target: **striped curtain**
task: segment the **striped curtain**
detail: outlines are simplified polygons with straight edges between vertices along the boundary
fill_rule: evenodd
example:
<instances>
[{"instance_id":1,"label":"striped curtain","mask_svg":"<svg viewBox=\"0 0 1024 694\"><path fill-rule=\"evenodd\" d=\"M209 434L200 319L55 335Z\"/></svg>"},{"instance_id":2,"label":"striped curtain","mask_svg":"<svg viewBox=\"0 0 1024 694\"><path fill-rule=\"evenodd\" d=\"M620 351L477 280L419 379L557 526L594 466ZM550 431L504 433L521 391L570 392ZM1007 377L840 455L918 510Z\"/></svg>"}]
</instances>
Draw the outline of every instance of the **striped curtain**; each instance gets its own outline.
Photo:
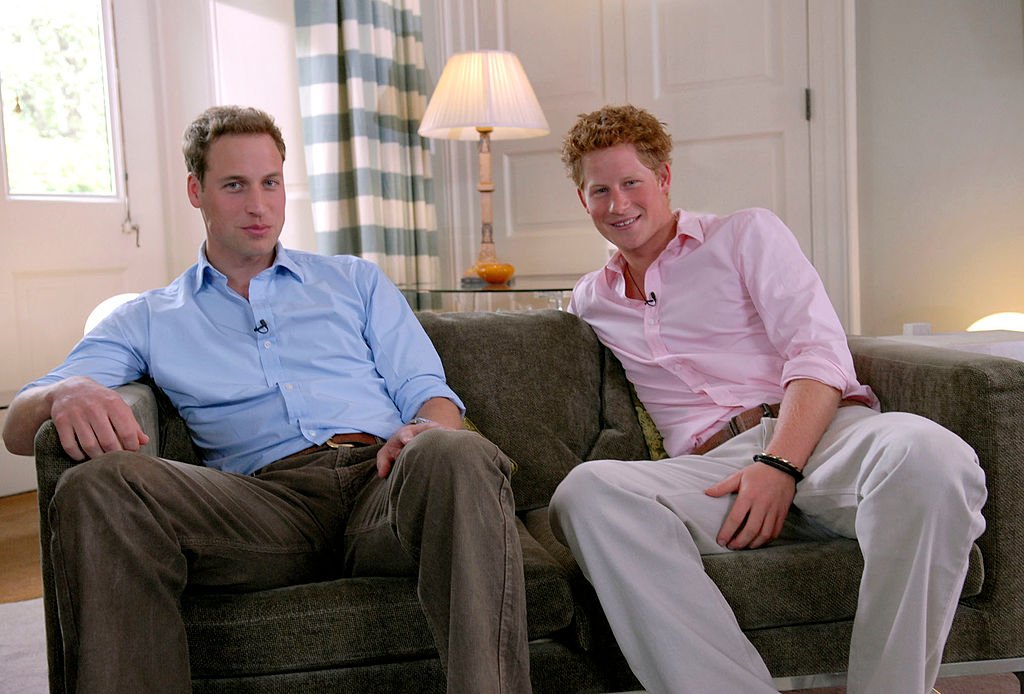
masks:
<instances>
[{"instance_id":1,"label":"striped curtain","mask_svg":"<svg viewBox=\"0 0 1024 694\"><path fill-rule=\"evenodd\" d=\"M427 83L422 40L421 0L294 0L301 113L318 251L324 254L351 254L375 261L396 284L432 284L440 277L433 184L429 155L423 139L416 132L427 102Z\"/></svg>"}]
</instances>

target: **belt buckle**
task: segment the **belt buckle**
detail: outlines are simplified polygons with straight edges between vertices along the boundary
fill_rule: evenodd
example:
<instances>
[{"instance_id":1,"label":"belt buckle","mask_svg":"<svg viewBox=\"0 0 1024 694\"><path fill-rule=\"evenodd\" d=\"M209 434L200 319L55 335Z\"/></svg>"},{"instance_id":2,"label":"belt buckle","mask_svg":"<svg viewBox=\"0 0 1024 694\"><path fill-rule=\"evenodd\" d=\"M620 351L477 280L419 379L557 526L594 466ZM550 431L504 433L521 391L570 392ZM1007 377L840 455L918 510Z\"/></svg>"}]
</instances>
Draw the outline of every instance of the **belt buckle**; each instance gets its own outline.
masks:
<instances>
[{"instance_id":1,"label":"belt buckle","mask_svg":"<svg viewBox=\"0 0 1024 694\"><path fill-rule=\"evenodd\" d=\"M354 448L355 444L351 442L334 442L333 437L325 440L325 445L332 449L347 448Z\"/></svg>"}]
</instances>

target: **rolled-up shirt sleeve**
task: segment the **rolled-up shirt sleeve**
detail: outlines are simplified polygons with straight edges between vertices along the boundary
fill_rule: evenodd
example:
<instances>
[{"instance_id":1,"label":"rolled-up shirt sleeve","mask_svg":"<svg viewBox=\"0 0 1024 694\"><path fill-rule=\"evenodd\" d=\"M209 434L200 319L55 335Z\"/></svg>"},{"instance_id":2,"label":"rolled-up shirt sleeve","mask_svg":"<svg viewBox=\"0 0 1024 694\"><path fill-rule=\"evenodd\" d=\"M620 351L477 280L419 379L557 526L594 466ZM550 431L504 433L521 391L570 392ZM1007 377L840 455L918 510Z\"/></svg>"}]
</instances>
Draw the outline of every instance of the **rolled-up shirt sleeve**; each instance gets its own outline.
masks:
<instances>
[{"instance_id":1,"label":"rolled-up shirt sleeve","mask_svg":"<svg viewBox=\"0 0 1024 694\"><path fill-rule=\"evenodd\" d=\"M763 321L768 338L785 361L782 371L782 387L796 379L811 379L836 388L845 397L853 397L873 405L874 399L869 390L858 383L844 330L816 271L801 250L794 236L778 217L766 210L760 210L751 219L751 227L739 249L743 276L752 301Z\"/></svg>"},{"instance_id":2,"label":"rolled-up shirt sleeve","mask_svg":"<svg viewBox=\"0 0 1024 694\"><path fill-rule=\"evenodd\" d=\"M365 264L368 275L363 289L369 293L367 304L367 321L365 338L372 351L375 365L385 382L390 396L400 411L403 421L411 421L426 401L437 397L449 399L465 414L465 406L453 390L447 385L440 357L400 291L374 266Z\"/></svg>"}]
</instances>

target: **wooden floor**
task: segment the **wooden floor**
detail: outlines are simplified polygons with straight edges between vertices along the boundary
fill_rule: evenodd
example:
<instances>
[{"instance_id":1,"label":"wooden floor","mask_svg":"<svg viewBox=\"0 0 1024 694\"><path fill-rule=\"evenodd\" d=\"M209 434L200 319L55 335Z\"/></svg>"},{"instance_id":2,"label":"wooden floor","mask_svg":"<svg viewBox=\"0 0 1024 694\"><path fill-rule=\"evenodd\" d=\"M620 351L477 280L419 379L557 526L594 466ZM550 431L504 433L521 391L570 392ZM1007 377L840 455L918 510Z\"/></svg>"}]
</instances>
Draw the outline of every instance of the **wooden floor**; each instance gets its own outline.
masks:
<instances>
[{"instance_id":1,"label":"wooden floor","mask_svg":"<svg viewBox=\"0 0 1024 694\"><path fill-rule=\"evenodd\" d=\"M40 570L40 554L37 496L35 491L12 496L0 497L0 603L14 602L42 597L42 582Z\"/></svg>"}]
</instances>

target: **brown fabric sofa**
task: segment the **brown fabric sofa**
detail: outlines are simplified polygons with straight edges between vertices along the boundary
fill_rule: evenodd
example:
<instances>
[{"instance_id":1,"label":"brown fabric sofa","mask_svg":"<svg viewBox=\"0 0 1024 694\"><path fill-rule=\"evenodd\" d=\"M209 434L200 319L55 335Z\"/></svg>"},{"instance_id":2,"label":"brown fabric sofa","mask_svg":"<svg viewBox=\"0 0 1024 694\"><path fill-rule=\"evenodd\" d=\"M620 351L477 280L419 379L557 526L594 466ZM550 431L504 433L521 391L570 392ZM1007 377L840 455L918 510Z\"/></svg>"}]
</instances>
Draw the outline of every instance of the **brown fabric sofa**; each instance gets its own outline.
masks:
<instances>
[{"instance_id":1,"label":"brown fabric sofa","mask_svg":"<svg viewBox=\"0 0 1024 694\"><path fill-rule=\"evenodd\" d=\"M441 355L450 384L465 400L471 421L519 464L514 480L525 566L532 675L535 692L608 692L639 688L616 647L596 599L569 552L552 538L545 505L567 470L585 460L601 458L645 459L649 454L621 367L582 321L554 310L525 313L419 314ZM414 578L340 579L249 594L185 595L183 600L196 692L444 692L445 683L425 621L417 602ZM978 672L1024 670L1024 654L1024 453L1024 363L951 351L909 346L878 339L850 338L858 375L876 390L885 408L910 411L932 418L965 438L978 452L988 477L987 530L977 543L945 656L947 662L986 661L972 666ZM737 612L738 619L776 677L799 683L803 675L843 672L862 562L855 541L776 544L759 550L707 557L706 568ZM36 437L51 691L63 692L61 637L54 599L46 510L58 477L73 463L62 451L51 423L45 424ZM182 421L159 393L134 383L121 389L152 436L151 449L163 457L199 462Z\"/></svg>"}]
</instances>

